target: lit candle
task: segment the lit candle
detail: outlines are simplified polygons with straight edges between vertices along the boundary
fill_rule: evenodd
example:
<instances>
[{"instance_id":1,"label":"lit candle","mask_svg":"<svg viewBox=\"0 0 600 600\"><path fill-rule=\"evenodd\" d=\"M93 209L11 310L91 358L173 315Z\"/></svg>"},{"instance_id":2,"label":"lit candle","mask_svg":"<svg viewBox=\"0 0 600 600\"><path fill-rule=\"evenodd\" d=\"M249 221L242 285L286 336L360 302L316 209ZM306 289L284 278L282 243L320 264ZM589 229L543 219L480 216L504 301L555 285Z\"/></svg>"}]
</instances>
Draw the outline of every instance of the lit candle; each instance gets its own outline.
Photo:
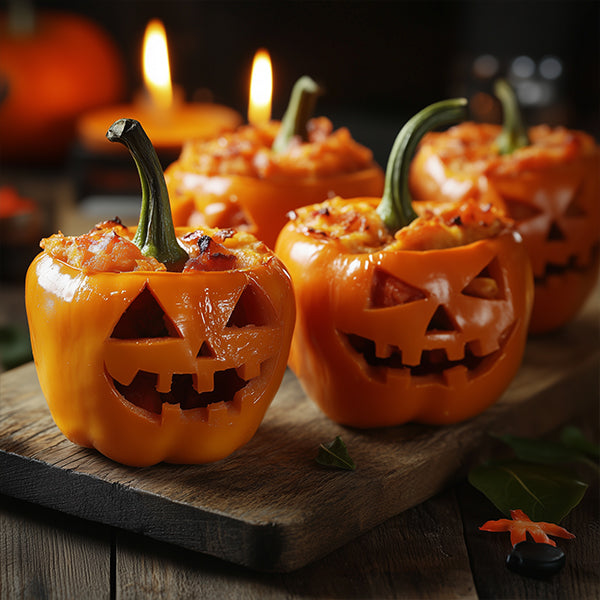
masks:
<instances>
[{"instance_id":1,"label":"lit candle","mask_svg":"<svg viewBox=\"0 0 600 600\"><path fill-rule=\"evenodd\" d=\"M112 123L121 118L133 118L141 123L156 149L162 151L178 152L187 139L208 139L216 137L224 132L233 130L241 124L242 118L238 112L228 107L212 103L186 103L183 99L181 89L172 85L170 73L166 33L161 22L156 19L148 24L144 38L143 61L143 71L145 86L144 92L136 96L132 104L110 106L87 113L78 121L78 131L81 142L88 150L106 153L114 151L115 145L107 142L105 136L108 129Z\"/></svg>"},{"instance_id":2,"label":"lit candle","mask_svg":"<svg viewBox=\"0 0 600 600\"><path fill-rule=\"evenodd\" d=\"M173 91L171 83L170 68L168 57L168 49L166 33L161 22L153 19L148 25L145 34L143 48L143 72L145 76L145 83L154 105L158 110L168 111L173 103Z\"/></svg>"},{"instance_id":3,"label":"lit candle","mask_svg":"<svg viewBox=\"0 0 600 600\"><path fill-rule=\"evenodd\" d=\"M252 68L250 87L250 95L248 113L248 119L249 123L255 126L268 123L271 118L271 109L273 82L271 61L268 52L263 49L259 49L255 55Z\"/></svg>"}]
</instances>

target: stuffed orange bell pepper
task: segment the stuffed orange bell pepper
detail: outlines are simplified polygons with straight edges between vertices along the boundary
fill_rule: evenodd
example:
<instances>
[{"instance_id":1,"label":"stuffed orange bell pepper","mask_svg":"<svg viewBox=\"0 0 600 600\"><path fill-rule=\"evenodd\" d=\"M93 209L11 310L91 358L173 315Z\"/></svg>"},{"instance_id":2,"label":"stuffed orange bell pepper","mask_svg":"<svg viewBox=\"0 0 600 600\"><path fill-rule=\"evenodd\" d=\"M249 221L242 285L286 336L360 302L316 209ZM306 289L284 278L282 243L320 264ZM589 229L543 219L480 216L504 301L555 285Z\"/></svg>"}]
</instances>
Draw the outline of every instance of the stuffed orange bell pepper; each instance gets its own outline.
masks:
<instances>
[{"instance_id":1,"label":"stuffed orange bell pepper","mask_svg":"<svg viewBox=\"0 0 600 600\"><path fill-rule=\"evenodd\" d=\"M522 361L533 298L533 280L527 253L518 233L490 207L484 209L476 202L419 207L419 216L414 212L408 190L408 173L411 155L424 131L458 120L465 114L465 100L457 99L431 105L412 118L399 133L388 162L383 198L335 199L299 209L277 237L276 252L290 271L296 295L297 316L289 363L310 398L335 422L356 427L392 426L411 421L433 424L453 423L476 415L498 399L510 383Z\"/></svg>"},{"instance_id":2,"label":"stuffed orange bell pepper","mask_svg":"<svg viewBox=\"0 0 600 600\"><path fill-rule=\"evenodd\" d=\"M288 108L281 123L272 121L263 126L245 126L209 142L191 141L185 144L179 159L165 170L175 225L202 224L215 227L231 227L252 233L272 248L289 211L301 206L318 202L332 196L379 195L383 187L383 170L372 161L372 151L354 141L346 127L333 131L331 122L325 117L310 119L320 89L309 77L303 77L295 84Z\"/></svg>"},{"instance_id":3,"label":"stuffed orange bell pepper","mask_svg":"<svg viewBox=\"0 0 600 600\"><path fill-rule=\"evenodd\" d=\"M156 153L138 121L123 119L113 124L106 137L128 146L138 167L142 185L142 206L138 228L125 228L117 220L100 224L88 234L70 238L58 233L42 241L43 250L32 263L26 276L26 304L34 357L40 384L58 428L74 443L95 448L113 460L138 467L164 461L178 463L201 463L218 460L232 453L254 435L279 386L286 366L295 310L291 281L282 264L264 244L243 231L173 228L165 183Z\"/></svg>"},{"instance_id":4,"label":"stuffed orange bell pepper","mask_svg":"<svg viewBox=\"0 0 600 600\"><path fill-rule=\"evenodd\" d=\"M482 204L491 203L515 221L516 228L523 238L531 259L535 278L535 298L530 327L532 334L556 329L571 320L578 313L597 282L600 260L600 151L593 138L583 132L545 126L538 126L524 129L513 90L501 80L495 88L504 108L504 126L467 122L459 124L445 132L430 133L424 139L414 159L410 179L411 190L416 200L430 201L456 200L476 196Z\"/></svg>"}]
</instances>

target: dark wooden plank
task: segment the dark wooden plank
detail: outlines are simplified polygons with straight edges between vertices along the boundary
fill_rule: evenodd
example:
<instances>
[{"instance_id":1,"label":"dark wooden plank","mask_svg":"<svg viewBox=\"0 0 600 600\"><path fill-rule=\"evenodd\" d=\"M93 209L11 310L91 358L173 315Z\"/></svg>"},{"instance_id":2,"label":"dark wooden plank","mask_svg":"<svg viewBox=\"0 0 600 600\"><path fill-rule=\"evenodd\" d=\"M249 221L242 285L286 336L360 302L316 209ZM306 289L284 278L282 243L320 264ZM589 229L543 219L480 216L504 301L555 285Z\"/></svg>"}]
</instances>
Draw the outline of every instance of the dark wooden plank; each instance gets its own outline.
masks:
<instances>
[{"instance_id":1,"label":"dark wooden plank","mask_svg":"<svg viewBox=\"0 0 600 600\"><path fill-rule=\"evenodd\" d=\"M110 532L108 528L74 519L51 510L0 495L0 598L6 599L19 598L45 599L84 598L110 598L110 559L111 547Z\"/></svg>"},{"instance_id":2,"label":"dark wooden plank","mask_svg":"<svg viewBox=\"0 0 600 600\"><path fill-rule=\"evenodd\" d=\"M530 340L522 368L501 400L487 411L466 423L440 428L412 425L380 430L359 431L338 426L325 418L303 393L293 375L289 372L255 439L232 456L213 465L189 466L160 465L143 469L124 467L67 441L54 426L44 403L32 364L0 376L0 492L90 519L103 522L259 569L285 571L306 565L396 514L428 499L457 479L472 461L485 453L489 440L488 432L539 435L552 430L575 415L587 412L598 402L598 371L600 352L598 332L598 306L594 303L577 321L555 334ZM357 472L332 472L316 465L314 459L319 444L340 434L358 465Z\"/></svg>"},{"instance_id":3,"label":"dark wooden plank","mask_svg":"<svg viewBox=\"0 0 600 600\"><path fill-rule=\"evenodd\" d=\"M285 574L257 572L213 558L123 532L117 533L116 596L135 593L150 600L157 599L166 600L185 597L233 599L242 598L267 600L274 599L296 599L339 598L350 599L411 598L442 600L452 598L477 599L464 540L462 525L454 492L450 490L385 522L325 557L301 569Z\"/></svg>"},{"instance_id":4,"label":"dark wooden plank","mask_svg":"<svg viewBox=\"0 0 600 600\"><path fill-rule=\"evenodd\" d=\"M286 574L284 580L287 590L296 594L300 598L307 594L311 597L360 598L417 598L421 599L476 598L475 590L463 536L460 516L453 492L449 491L437 496L391 519L320 561L292 574Z\"/></svg>"},{"instance_id":5,"label":"dark wooden plank","mask_svg":"<svg viewBox=\"0 0 600 600\"><path fill-rule=\"evenodd\" d=\"M600 533L600 483L597 472L588 467L581 467L578 471L580 477L590 485L581 503L572 510L560 524L577 536L574 540L554 539L566 555L566 565L560 572L548 580L538 580L518 575L506 568L505 561L511 549L509 533L484 533L477 528L488 520L504 517L483 494L465 482L456 488L465 530L465 537L476 587L481 598L509 599L514 600L536 598L543 598L548 600L595 599L600 598L600 545L597 540ZM600 406L596 406L587 419L577 420L572 423L581 428L586 436L597 443L600 437Z\"/></svg>"}]
</instances>

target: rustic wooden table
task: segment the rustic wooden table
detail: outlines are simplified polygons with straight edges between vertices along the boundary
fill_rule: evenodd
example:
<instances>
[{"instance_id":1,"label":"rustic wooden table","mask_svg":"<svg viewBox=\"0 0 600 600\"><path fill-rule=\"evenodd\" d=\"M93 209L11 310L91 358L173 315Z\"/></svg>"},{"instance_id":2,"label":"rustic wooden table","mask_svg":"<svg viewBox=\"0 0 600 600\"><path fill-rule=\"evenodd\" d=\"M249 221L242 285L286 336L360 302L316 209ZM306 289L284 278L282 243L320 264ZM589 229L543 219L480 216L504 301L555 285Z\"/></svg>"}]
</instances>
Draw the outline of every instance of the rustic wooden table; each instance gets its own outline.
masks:
<instances>
[{"instance_id":1,"label":"rustic wooden table","mask_svg":"<svg viewBox=\"0 0 600 600\"><path fill-rule=\"evenodd\" d=\"M568 557L564 569L548 580L537 580L517 575L506 568L505 559L510 549L509 535L480 532L477 527L495 513L488 501L476 490L465 482L389 520L320 560L291 573L262 573L115 528L104 526L0 495L0 598L161 598L258 598L384 598L437 599L448 598L545 599L594 599L600 597L600 518L598 486L589 489L581 504L567 516L563 525L578 536L574 541L557 541Z\"/></svg>"}]
</instances>

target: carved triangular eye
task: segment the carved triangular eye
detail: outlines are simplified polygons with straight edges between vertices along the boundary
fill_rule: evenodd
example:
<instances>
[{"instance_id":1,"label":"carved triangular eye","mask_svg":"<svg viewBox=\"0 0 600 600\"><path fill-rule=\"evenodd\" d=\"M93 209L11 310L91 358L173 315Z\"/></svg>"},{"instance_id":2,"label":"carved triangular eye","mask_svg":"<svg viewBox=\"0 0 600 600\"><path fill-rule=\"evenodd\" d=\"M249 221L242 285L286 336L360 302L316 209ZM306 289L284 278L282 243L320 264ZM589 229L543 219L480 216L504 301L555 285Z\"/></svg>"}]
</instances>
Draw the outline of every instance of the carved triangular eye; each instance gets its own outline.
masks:
<instances>
[{"instance_id":1,"label":"carved triangular eye","mask_svg":"<svg viewBox=\"0 0 600 600\"><path fill-rule=\"evenodd\" d=\"M504 198L504 201L508 215L512 219L516 221L524 221L540 215L542 211L536 207L528 203L508 198Z\"/></svg>"},{"instance_id":2,"label":"carved triangular eye","mask_svg":"<svg viewBox=\"0 0 600 600\"><path fill-rule=\"evenodd\" d=\"M206 341L204 341L198 353L197 358L205 357L206 358L211 358L215 356L215 354L210 344Z\"/></svg>"},{"instance_id":3,"label":"carved triangular eye","mask_svg":"<svg viewBox=\"0 0 600 600\"><path fill-rule=\"evenodd\" d=\"M429 323L427 329L427 333L446 332L459 330L454 321L442 304L436 310Z\"/></svg>"},{"instance_id":4,"label":"carved triangular eye","mask_svg":"<svg viewBox=\"0 0 600 600\"><path fill-rule=\"evenodd\" d=\"M412 302L426 298L426 294L421 290L403 281L380 269L375 268L371 288L370 304L372 308L385 308Z\"/></svg>"},{"instance_id":5,"label":"carved triangular eye","mask_svg":"<svg viewBox=\"0 0 600 600\"><path fill-rule=\"evenodd\" d=\"M180 333L175 325L165 312L147 285L124 311L112 332L111 338L126 339L181 337Z\"/></svg>"},{"instance_id":6,"label":"carved triangular eye","mask_svg":"<svg viewBox=\"0 0 600 600\"><path fill-rule=\"evenodd\" d=\"M581 206L577 195L575 195L569 204L567 208L564 213L566 217L571 218L578 218L583 217L587 214L585 210Z\"/></svg>"},{"instance_id":7,"label":"carved triangular eye","mask_svg":"<svg viewBox=\"0 0 600 600\"><path fill-rule=\"evenodd\" d=\"M254 285L250 284L246 286L238 300L227 323L227 327L236 327L240 328L248 325L259 326L269 325L273 320L273 308L263 293L256 289Z\"/></svg>"},{"instance_id":8,"label":"carved triangular eye","mask_svg":"<svg viewBox=\"0 0 600 600\"><path fill-rule=\"evenodd\" d=\"M497 258L494 258L479 274L464 287L462 294L473 297L491 300L492 299L500 299L504 298L504 291L503 280L500 267Z\"/></svg>"}]
</instances>

